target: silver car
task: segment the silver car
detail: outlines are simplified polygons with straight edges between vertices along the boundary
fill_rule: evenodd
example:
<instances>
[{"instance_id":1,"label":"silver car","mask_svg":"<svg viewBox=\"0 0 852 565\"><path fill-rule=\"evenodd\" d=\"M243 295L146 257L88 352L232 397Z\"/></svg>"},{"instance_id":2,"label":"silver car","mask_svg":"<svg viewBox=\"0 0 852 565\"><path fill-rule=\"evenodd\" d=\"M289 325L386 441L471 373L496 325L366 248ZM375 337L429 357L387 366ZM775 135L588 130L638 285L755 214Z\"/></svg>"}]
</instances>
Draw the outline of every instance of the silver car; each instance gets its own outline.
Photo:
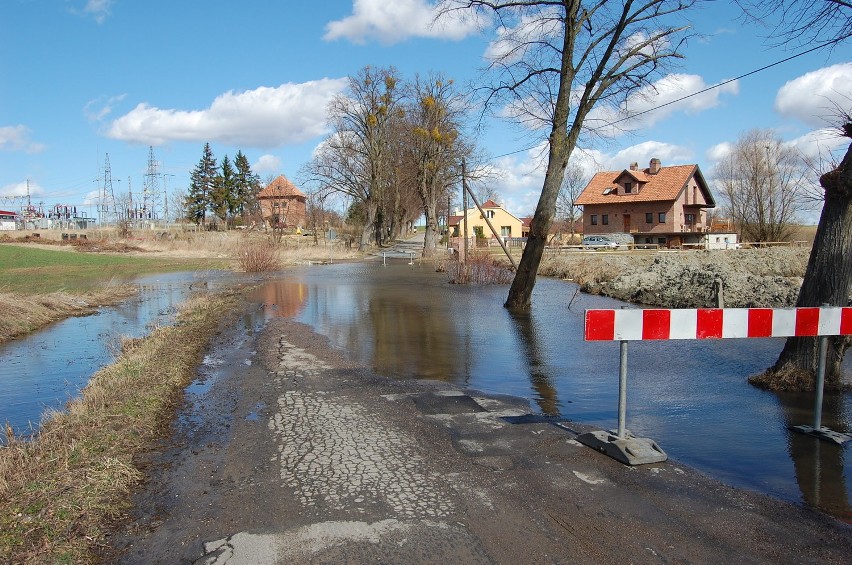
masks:
<instances>
[{"instance_id":1,"label":"silver car","mask_svg":"<svg viewBox=\"0 0 852 565\"><path fill-rule=\"evenodd\" d=\"M582 243L583 247L592 248L600 248L615 249L619 247L618 243L607 238L607 237L599 235L584 236Z\"/></svg>"}]
</instances>

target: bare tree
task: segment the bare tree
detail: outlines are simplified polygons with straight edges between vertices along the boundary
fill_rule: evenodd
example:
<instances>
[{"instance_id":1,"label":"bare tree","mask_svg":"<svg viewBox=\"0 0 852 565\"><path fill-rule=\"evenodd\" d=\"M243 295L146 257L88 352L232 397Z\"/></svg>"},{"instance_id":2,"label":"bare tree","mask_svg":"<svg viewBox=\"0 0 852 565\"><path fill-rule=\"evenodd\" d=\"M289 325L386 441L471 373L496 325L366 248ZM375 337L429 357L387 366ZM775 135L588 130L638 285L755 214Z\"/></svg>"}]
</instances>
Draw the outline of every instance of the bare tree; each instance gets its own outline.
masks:
<instances>
[{"instance_id":1,"label":"bare tree","mask_svg":"<svg viewBox=\"0 0 852 565\"><path fill-rule=\"evenodd\" d=\"M852 143L849 144L843 158L838 165L820 176L819 182L824 192L824 203L796 307L843 306L849 305L852 288ZM797 0L737 0L750 18L758 17L775 27L775 45L791 46L820 41L832 42L837 45L852 38L852 4L847 0L825 0L819 1ZM785 345L774 366L762 374L749 380L754 384L775 390L813 390L818 362L818 342L817 338L791 337L786 340ZM836 390L841 387L841 363L850 344L849 337L835 337L828 340L825 381L826 389ZM837 122L840 135L847 139L852 139L852 107L837 108Z\"/></svg>"},{"instance_id":2,"label":"bare tree","mask_svg":"<svg viewBox=\"0 0 852 565\"><path fill-rule=\"evenodd\" d=\"M383 219L380 215L380 206L389 185L388 146L392 120L396 118L400 99L397 71L393 68L377 68L366 66L355 76L349 78L348 92L335 97L329 105L330 122L334 131L318 151L311 165L310 179L319 184L320 190L339 192L352 197L355 202L362 204L365 215L359 246L362 250L372 242L381 243Z\"/></svg>"},{"instance_id":3,"label":"bare tree","mask_svg":"<svg viewBox=\"0 0 852 565\"><path fill-rule=\"evenodd\" d=\"M740 230L744 240L762 242L788 240L794 232L796 216L802 209L804 201L803 194L807 186L807 168L800 156L793 148L786 146L774 131L753 129L741 135L734 148L716 167L715 176L731 217Z\"/></svg>"},{"instance_id":4,"label":"bare tree","mask_svg":"<svg viewBox=\"0 0 852 565\"><path fill-rule=\"evenodd\" d=\"M564 178L557 199L557 219L565 224L565 228L568 232L570 236L570 242L573 243L575 232L575 225L582 213L576 204L577 199L582 191L590 180L581 167L573 163L566 168Z\"/></svg>"},{"instance_id":5,"label":"bare tree","mask_svg":"<svg viewBox=\"0 0 852 565\"><path fill-rule=\"evenodd\" d=\"M747 21L771 27L771 31L768 38L772 46L795 46L808 45L816 41L839 41L852 36L852 3L848 0L735 0L742 10Z\"/></svg>"},{"instance_id":6,"label":"bare tree","mask_svg":"<svg viewBox=\"0 0 852 565\"><path fill-rule=\"evenodd\" d=\"M487 91L486 102L491 107L507 100L516 119L528 126L548 129L548 157L544 183L532 222L528 240L507 298L506 307L521 310L529 309L538 269L555 213L557 198L567 164L592 109L598 105L616 107L631 93L649 84L652 77L661 72L667 61L681 56L680 51L688 26L673 21L699 0L561 0L444 0L443 10L465 9L478 10L494 17L500 31L500 40L491 47L491 68L499 78Z\"/></svg>"},{"instance_id":7,"label":"bare tree","mask_svg":"<svg viewBox=\"0 0 852 565\"><path fill-rule=\"evenodd\" d=\"M407 115L412 139L409 145L415 184L425 218L424 257L434 256L437 246L439 205L445 200L449 189L460 177L459 165L462 159L470 153L469 148L462 139L460 132L467 107L463 98L452 81L440 74L433 74L425 78L417 77L411 87L411 101Z\"/></svg>"}]
</instances>

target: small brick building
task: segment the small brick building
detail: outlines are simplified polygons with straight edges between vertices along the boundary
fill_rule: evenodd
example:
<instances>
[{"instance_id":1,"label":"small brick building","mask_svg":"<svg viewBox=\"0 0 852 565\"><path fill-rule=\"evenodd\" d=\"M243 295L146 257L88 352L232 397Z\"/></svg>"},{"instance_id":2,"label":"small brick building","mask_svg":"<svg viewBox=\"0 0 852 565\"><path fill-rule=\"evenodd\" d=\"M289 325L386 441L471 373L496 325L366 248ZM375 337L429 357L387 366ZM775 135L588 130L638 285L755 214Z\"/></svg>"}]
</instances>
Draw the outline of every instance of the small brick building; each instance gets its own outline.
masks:
<instances>
[{"instance_id":1,"label":"small brick building","mask_svg":"<svg viewBox=\"0 0 852 565\"><path fill-rule=\"evenodd\" d=\"M280 175L271 182L258 194L263 220L269 227L283 227L296 229L305 227L307 219L306 200L306 195L302 192L290 181L284 175Z\"/></svg>"}]
</instances>

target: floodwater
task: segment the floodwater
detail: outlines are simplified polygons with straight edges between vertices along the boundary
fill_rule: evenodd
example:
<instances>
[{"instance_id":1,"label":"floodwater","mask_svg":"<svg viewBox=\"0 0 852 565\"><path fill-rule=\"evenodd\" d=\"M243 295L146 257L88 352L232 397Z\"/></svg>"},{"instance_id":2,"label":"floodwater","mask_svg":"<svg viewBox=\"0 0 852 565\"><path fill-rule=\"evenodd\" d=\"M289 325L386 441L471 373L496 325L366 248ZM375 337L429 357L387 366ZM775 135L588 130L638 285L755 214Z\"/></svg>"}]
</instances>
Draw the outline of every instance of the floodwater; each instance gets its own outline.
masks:
<instances>
[{"instance_id":1,"label":"floodwater","mask_svg":"<svg viewBox=\"0 0 852 565\"><path fill-rule=\"evenodd\" d=\"M0 425L9 423L17 436L27 436L37 429L43 415L49 411L62 409L67 401L76 396L98 369L112 362L119 351L121 337L137 337L147 334L152 328L173 323L177 312L177 306L187 298L191 290L207 288L212 284L210 274L184 273L172 273L141 278L136 281L139 293L116 307L103 308L91 316L69 318L50 326L46 329L0 345ZM212 277L213 281L222 279L222 274ZM0 444L5 440L5 434L0 433Z\"/></svg>"},{"instance_id":2,"label":"floodwater","mask_svg":"<svg viewBox=\"0 0 852 565\"><path fill-rule=\"evenodd\" d=\"M507 286L474 287L448 284L445 275L398 258L383 266L381 261L306 267L289 271L253 292L267 317L286 316L308 324L357 361L388 377L437 379L485 391L527 397L536 412L607 429L616 428L619 354L618 342L583 342L583 315L586 308L618 308L626 304L610 299L577 294L574 283L539 278L530 315L514 316L503 308ZM788 431L788 426L813 423L813 395L777 395L750 387L745 379L772 364L784 343L780 339L631 342L628 347L628 389L627 428L637 436L655 439L672 459L699 469L728 484L811 505L852 523L852 444L841 447ZM25 435L35 428L46 410L60 409L84 387L94 372L114 359L120 336L142 336L154 326L173 323L178 305L194 290L227 284L232 276L221 273L179 273L141 278L139 296L88 317L68 319L29 336L0 346L0 424L9 422L17 434ZM852 394L826 395L822 424L841 432L852 432ZM202 394L211 381L202 378L187 389L190 394ZM213 374L221 360L211 355L201 371ZM250 316L244 322L249 330L259 329L263 321ZM845 367L847 377L852 376L849 355Z\"/></svg>"},{"instance_id":3,"label":"floodwater","mask_svg":"<svg viewBox=\"0 0 852 565\"><path fill-rule=\"evenodd\" d=\"M618 308L626 304L612 299L577 294L574 283L539 278L534 294L532 311L527 315L515 316L502 307L509 289L505 286L475 287L448 284L446 276L398 259L383 267L381 262L318 266L294 271L255 290L254 299L266 305L267 316L287 316L308 324L355 360L389 377L438 379L484 391L527 397L537 412L608 429L617 428L619 343L583 341L583 316L586 308ZM635 436L652 438L674 459L698 469L730 485L751 489L787 500L815 506L851 523L852 459L849 444L844 448L789 431L788 425L813 424L813 395L778 395L756 389L747 383L747 377L771 366L783 345L783 339L631 342L628 347L628 384L627 427ZM835 431L852 432L852 394L826 395L822 423ZM852 373L847 358L846 377Z\"/></svg>"}]
</instances>

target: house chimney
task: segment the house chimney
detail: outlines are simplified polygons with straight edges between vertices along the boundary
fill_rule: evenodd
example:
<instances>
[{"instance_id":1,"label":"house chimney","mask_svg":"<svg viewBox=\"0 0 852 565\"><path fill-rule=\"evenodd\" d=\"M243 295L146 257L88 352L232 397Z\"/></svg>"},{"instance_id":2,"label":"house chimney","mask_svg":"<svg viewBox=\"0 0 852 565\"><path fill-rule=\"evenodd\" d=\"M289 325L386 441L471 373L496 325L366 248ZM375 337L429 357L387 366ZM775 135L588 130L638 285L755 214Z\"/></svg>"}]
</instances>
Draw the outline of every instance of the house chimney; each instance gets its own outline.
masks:
<instances>
[{"instance_id":1,"label":"house chimney","mask_svg":"<svg viewBox=\"0 0 852 565\"><path fill-rule=\"evenodd\" d=\"M657 158L652 158L650 161L649 169L649 173L652 174L657 174L659 171L661 167L661 163L659 159Z\"/></svg>"},{"instance_id":2,"label":"house chimney","mask_svg":"<svg viewBox=\"0 0 852 565\"><path fill-rule=\"evenodd\" d=\"M638 169L638 163L636 162L632 162L629 167L630 170L633 171L637 171Z\"/></svg>"}]
</instances>

